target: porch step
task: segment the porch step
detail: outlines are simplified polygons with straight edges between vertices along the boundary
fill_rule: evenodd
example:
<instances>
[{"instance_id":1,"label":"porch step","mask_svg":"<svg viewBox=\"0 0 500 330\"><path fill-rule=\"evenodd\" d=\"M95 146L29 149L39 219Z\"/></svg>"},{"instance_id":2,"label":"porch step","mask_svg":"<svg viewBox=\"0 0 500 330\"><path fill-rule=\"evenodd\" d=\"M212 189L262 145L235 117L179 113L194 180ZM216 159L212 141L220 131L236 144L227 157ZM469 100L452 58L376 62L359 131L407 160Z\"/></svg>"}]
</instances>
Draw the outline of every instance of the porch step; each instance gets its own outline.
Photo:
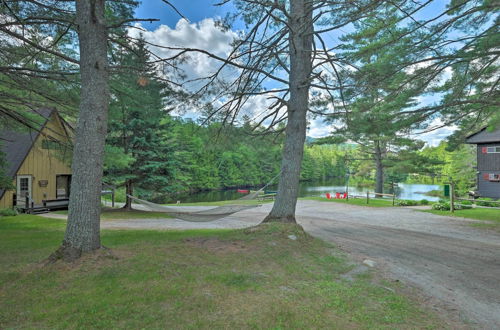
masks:
<instances>
[{"instance_id":1,"label":"porch step","mask_svg":"<svg viewBox=\"0 0 500 330\"><path fill-rule=\"evenodd\" d=\"M35 214L33 215L40 214L48 213L51 211L47 208L35 208L31 210L30 214Z\"/></svg>"}]
</instances>

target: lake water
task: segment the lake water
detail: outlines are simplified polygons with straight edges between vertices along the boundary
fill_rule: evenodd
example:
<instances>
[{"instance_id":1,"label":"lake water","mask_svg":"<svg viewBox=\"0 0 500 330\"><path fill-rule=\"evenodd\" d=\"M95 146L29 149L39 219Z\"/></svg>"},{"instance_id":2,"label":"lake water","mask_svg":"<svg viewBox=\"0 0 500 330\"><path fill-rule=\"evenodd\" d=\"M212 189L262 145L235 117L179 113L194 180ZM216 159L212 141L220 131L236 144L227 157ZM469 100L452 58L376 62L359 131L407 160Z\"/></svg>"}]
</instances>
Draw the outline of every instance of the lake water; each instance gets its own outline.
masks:
<instances>
[{"instance_id":1,"label":"lake water","mask_svg":"<svg viewBox=\"0 0 500 330\"><path fill-rule=\"evenodd\" d=\"M325 196L326 193L344 192L346 188L345 183L339 180L332 179L319 182L301 182L299 190L299 197L312 197ZM170 201L178 200L184 203L195 202L208 202L226 200L236 200L244 195L237 192L235 188L231 190L211 191L205 191L192 194L185 194L177 196ZM426 195L424 193L434 190L441 190L442 186L438 185L420 184L412 184L398 183L396 189L396 196L400 199L417 200L426 199L430 201L436 201L440 198ZM364 187L353 185L349 185L349 193L352 195L361 195L366 196L367 191L374 191L374 187ZM267 190L277 190L277 186L270 186ZM390 190L385 193L393 193Z\"/></svg>"}]
</instances>

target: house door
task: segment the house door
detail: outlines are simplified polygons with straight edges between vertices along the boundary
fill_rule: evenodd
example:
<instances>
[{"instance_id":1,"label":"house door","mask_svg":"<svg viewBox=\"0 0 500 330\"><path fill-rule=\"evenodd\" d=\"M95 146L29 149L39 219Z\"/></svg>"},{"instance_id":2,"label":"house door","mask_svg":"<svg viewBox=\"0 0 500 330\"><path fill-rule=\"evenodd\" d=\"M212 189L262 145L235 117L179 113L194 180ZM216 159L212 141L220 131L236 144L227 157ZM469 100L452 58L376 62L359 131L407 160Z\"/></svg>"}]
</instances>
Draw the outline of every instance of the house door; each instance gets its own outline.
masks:
<instances>
[{"instance_id":1,"label":"house door","mask_svg":"<svg viewBox=\"0 0 500 330\"><path fill-rule=\"evenodd\" d=\"M17 176L16 183L16 205L20 206L21 207L26 207L26 198L27 196L32 197L32 177L28 175L19 175L21 176Z\"/></svg>"},{"instance_id":2,"label":"house door","mask_svg":"<svg viewBox=\"0 0 500 330\"><path fill-rule=\"evenodd\" d=\"M71 175L57 175L56 178L56 199L64 199L69 198L71 185Z\"/></svg>"}]
</instances>

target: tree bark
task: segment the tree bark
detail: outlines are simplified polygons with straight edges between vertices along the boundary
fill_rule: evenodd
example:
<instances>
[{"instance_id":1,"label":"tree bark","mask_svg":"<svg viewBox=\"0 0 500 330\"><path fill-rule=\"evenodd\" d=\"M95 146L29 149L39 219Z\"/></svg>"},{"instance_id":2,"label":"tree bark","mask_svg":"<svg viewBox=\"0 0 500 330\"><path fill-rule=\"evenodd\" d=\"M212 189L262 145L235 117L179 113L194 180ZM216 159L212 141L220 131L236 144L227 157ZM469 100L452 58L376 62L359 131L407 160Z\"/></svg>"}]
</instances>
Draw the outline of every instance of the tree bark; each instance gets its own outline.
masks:
<instances>
[{"instance_id":1,"label":"tree bark","mask_svg":"<svg viewBox=\"0 0 500 330\"><path fill-rule=\"evenodd\" d=\"M287 105L288 117L281 169L281 173L276 200L270 213L263 222L283 222L296 223L295 212L298 194L301 165L303 157L304 145L306 134L306 116L309 105L309 94L312 65L313 23L312 0L290 0L289 25L291 29L289 33L289 51L290 63L289 86L290 98Z\"/></svg>"},{"instance_id":2,"label":"tree bark","mask_svg":"<svg viewBox=\"0 0 500 330\"><path fill-rule=\"evenodd\" d=\"M104 15L105 7L105 0L77 0L76 5L76 20L78 27L80 58L81 82L81 97L72 164L72 192L70 197L68 221L63 243L61 249L74 251L73 258L78 257L81 253L96 250L101 247L100 238L100 225L101 197L105 139L107 132L107 120L109 100L107 45L107 32Z\"/></svg>"},{"instance_id":3,"label":"tree bark","mask_svg":"<svg viewBox=\"0 0 500 330\"><path fill-rule=\"evenodd\" d=\"M133 196L133 181L129 179L128 179L125 184L126 188L126 202L123 208L128 211L132 210L132 199L129 197L127 196Z\"/></svg>"},{"instance_id":4,"label":"tree bark","mask_svg":"<svg viewBox=\"0 0 500 330\"><path fill-rule=\"evenodd\" d=\"M375 153L376 175L376 181L375 192L378 193L383 193L384 187L384 176L383 155L383 151L380 145L380 142L377 141L375 147Z\"/></svg>"}]
</instances>

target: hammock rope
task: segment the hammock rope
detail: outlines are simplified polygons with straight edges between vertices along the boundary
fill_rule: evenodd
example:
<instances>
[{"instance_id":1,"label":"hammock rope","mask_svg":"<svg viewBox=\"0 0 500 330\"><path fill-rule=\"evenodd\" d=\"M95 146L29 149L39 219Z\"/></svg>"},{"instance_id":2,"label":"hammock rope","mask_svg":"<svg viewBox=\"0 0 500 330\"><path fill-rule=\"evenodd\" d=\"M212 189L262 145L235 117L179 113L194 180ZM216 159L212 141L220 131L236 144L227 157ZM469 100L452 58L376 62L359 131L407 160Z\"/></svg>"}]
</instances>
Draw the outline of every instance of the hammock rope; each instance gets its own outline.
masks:
<instances>
[{"instance_id":1,"label":"hammock rope","mask_svg":"<svg viewBox=\"0 0 500 330\"><path fill-rule=\"evenodd\" d=\"M210 209L197 211L188 211L182 210L178 207L171 207L146 201L127 194L128 197L152 211L165 213L175 218L186 221L193 222L207 222L214 221L244 210L260 207L262 204L251 205L234 203L215 207ZM256 191L242 197L236 200L253 200L280 175L280 173L263 187Z\"/></svg>"}]
</instances>

